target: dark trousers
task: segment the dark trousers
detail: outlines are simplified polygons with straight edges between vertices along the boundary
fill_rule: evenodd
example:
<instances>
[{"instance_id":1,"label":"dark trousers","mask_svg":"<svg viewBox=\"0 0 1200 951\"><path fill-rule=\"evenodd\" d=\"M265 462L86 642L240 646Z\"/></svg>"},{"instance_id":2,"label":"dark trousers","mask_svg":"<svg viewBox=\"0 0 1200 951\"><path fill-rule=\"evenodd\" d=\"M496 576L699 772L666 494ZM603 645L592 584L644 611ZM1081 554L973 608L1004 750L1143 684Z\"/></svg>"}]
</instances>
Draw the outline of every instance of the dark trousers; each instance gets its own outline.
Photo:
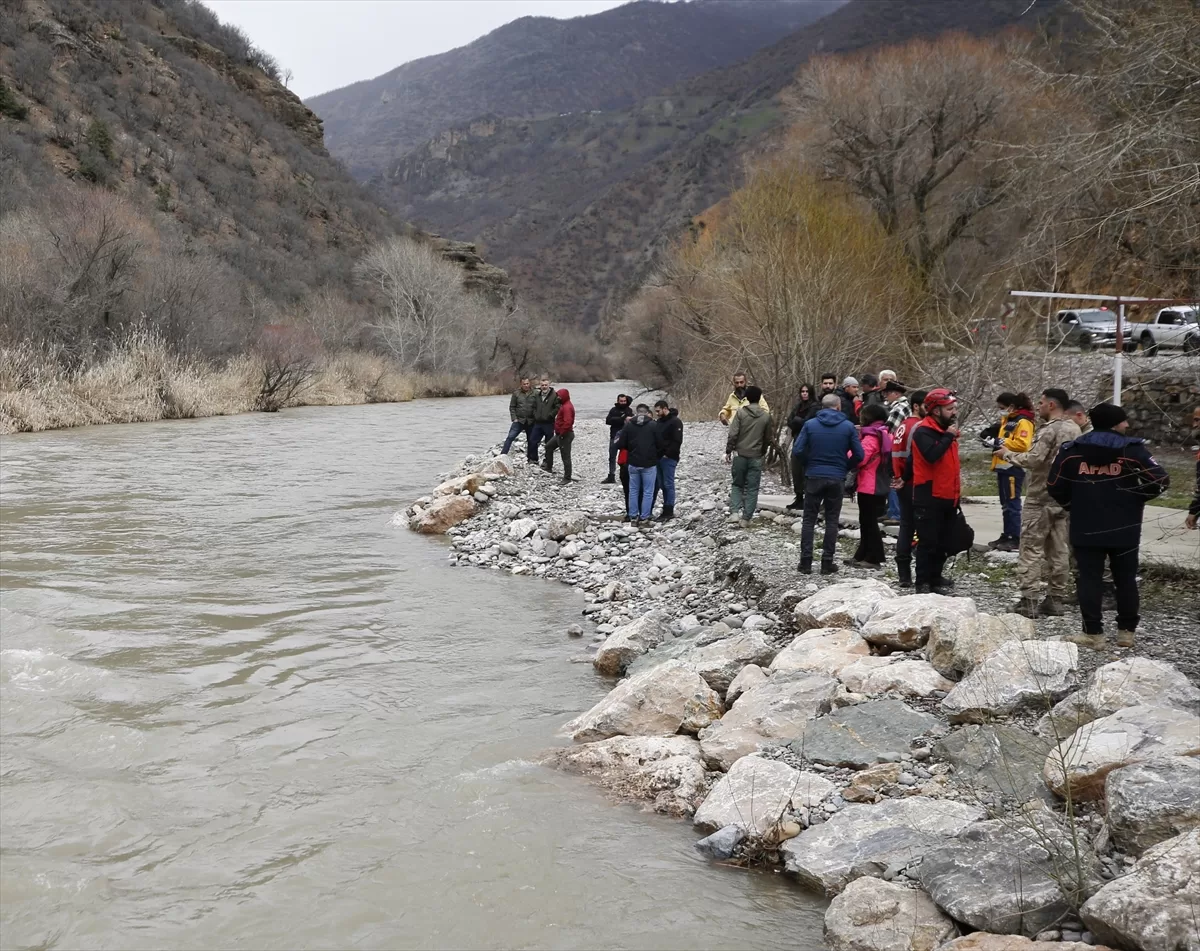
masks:
<instances>
[{"instance_id":1,"label":"dark trousers","mask_svg":"<svg viewBox=\"0 0 1200 951\"><path fill-rule=\"evenodd\" d=\"M569 480L572 476L572 470L571 451L574 435L573 431L565 433L553 435L547 442L545 446L545 465L552 470L554 462L554 454L556 450L561 452L563 466L564 478Z\"/></svg>"},{"instance_id":2,"label":"dark trousers","mask_svg":"<svg viewBox=\"0 0 1200 951\"><path fill-rule=\"evenodd\" d=\"M855 560L882 566L885 558L881 527L878 520L885 508L888 496L880 496L861 492L857 494L859 515L860 541L854 555Z\"/></svg>"},{"instance_id":3,"label":"dark trousers","mask_svg":"<svg viewBox=\"0 0 1200 951\"><path fill-rule=\"evenodd\" d=\"M615 433L610 433L609 449L608 456L608 475L611 479L616 473L616 459L619 451L616 440L619 435L620 429Z\"/></svg>"},{"instance_id":4,"label":"dark trousers","mask_svg":"<svg viewBox=\"0 0 1200 951\"><path fill-rule=\"evenodd\" d=\"M897 492L900 514L895 558L898 565L909 566L912 561L914 526L913 486L907 482Z\"/></svg>"},{"instance_id":5,"label":"dark trousers","mask_svg":"<svg viewBox=\"0 0 1200 951\"><path fill-rule=\"evenodd\" d=\"M801 564L812 564L815 528L819 512L824 506L825 524L822 559L823 563L832 564L836 553L838 523L843 497L843 480L824 478L807 478L805 484L805 496L801 543Z\"/></svg>"},{"instance_id":6,"label":"dark trousers","mask_svg":"<svg viewBox=\"0 0 1200 951\"><path fill-rule=\"evenodd\" d=\"M795 496L794 505L802 508L805 495L805 482L806 480L804 463L800 456L791 455L791 472Z\"/></svg>"},{"instance_id":7,"label":"dark trousers","mask_svg":"<svg viewBox=\"0 0 1200 951\"><path fill-rule=\"evenodd\" d=\"M956 508L952 502L945 500L937 500L932 503L914 505L914 527L917 536L915 582L917 586L936 584L943 574L945 563L948 557L945 541L948 537L956 518Z\"/></svg>"},{"instance_id":8,"label":"dark trousers","mask_svg":"<svg viewBox=\"0 0 1200 951\"><path fill-rule=\"evenodd\" d=\"M530 439L530 435L532 424L526 423L519 421L513 421L502 448L502 452L507 455L509 452L514 441L520 434L524 433L528 444Z\"/></svg>"},{"instance_id":9,"label":"dark trousers","mask_svg":"<svg viewBox=\"0 0 1200 951\"><path fill-rule=\"evenodd\" d=\"M538 448L544 439L548 441L553 437L553 423L536 423L532 425L528 438L528 459L535 464L538 460Z\"/></svg>"},{"instance_id":10,"label":"dark trousers","mask_svg":"<svg viewBox=\"0 0 1200 951\"><path fill-rule=\"evenodd\" d=\"M996 470L999 497L1002 508L1002 533L1015 541L1019 541L1021 531L1022 499L1021 495L1025 477L1025 470L1016 465Z\"/></svg>"},{"instance_id":11,"label":"dark trousers","mask_svg":"<svg viewBox=\"0 0 1200 951\"><path fill-rule=\"evenodd\" d=\"M1084 633L1094 635L1104 633L1102 611L1104 588L1103 576L1106 560L1111 568L1116 591L1118 630L1134 632L1139 622L1140 599L1136 576L1139 558L1139 549L1120 549L1075 547L1074 551L1078 568L1077 593Z\"/></svg>"}]
</instances>

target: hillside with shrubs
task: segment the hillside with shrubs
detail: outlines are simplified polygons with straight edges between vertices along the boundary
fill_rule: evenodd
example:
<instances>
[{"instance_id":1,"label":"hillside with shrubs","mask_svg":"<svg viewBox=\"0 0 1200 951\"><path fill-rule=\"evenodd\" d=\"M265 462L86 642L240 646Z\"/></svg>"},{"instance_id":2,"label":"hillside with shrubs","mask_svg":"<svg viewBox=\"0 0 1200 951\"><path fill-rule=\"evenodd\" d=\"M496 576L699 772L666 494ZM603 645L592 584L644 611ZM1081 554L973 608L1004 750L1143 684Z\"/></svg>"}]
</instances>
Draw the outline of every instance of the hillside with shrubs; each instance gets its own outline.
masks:
<instances>
[{"instance_id":1,"label":"hillside with shrubs","mask_svg":"<svg viewBox=\"0 0 1200 951\"><path fill-rule=\"evenodd\" d=\"M567 365L592 361L588 342L554 334L551 347L534 347L527 338L538 315L518 306L503 272L481 260L473 246L422 233L377 205L326 151L321 121L284 85L285 71L267 54L196 1L18 0L0 18L0 424L8 430L276 408L300 402L359 402L441 392L479 392L507 384L517 362ZM475 341L471 349L399 346L422 329L407 326L395 299L431 292L403 282L419 279L436 283L460 338ZM381 281L365 262L391 246L425 262L423 268ZM602 372L604 368L580 366L578 374Z\"/></svg>"}]
</instances>

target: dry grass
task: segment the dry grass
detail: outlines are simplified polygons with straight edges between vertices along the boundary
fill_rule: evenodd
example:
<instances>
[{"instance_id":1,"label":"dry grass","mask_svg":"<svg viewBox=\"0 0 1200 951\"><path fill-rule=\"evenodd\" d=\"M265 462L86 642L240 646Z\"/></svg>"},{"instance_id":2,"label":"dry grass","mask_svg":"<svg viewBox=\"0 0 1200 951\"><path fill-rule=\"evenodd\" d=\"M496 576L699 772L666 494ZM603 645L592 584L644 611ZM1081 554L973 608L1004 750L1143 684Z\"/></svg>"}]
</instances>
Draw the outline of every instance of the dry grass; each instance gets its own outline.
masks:
<instances>
[{"instance_id":1,"label":"dry grass","mask_svg":"<svg viewBox=\"0 0 1200 951\"><path fill-rule=\"evenodd\" d=\"M0 433L31 432L86 425L228 415L252 411L258 394L262 371L259 358L242 354L220 365L175 355L153 334L132 333L100 359L70 370L59 353L29 343L0 349ZM367 403L402 402L425 397L494 395L508 390L504 381L466 376L408 374L389 358L365 352L341 352L325 358L302 393L291 405L358 405Z\"/></svg>"}]
</instances>

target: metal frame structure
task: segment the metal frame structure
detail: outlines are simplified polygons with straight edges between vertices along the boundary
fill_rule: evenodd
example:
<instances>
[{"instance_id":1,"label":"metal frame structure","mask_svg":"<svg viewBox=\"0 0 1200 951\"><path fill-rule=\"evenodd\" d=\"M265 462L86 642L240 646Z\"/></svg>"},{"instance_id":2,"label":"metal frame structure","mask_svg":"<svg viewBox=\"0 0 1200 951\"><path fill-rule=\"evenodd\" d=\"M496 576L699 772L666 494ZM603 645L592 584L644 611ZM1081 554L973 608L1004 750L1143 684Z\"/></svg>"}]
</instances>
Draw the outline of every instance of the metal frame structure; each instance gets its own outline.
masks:
<instances>
[{"instance_id":1,"label":"metal frame structure","mask_svg":"<svg viewBox=\"0 0 1200 951\"><path fill-rule=\"evenodd\" d=\"M1070 293L1035 291L1014 290L1009 292L1012 297L1047 299L1076 300L1117 305L1117 324L1113 373L1113 403L1119 406L1121 402L1121 393L1123 381L1123 326L1125 322L1125 305L1134 303L1165 307L1184 304L1196 306L1197 300L1182 298L1154 298L1135 296L1074 294Z\"/></svg>"}]
</instances>

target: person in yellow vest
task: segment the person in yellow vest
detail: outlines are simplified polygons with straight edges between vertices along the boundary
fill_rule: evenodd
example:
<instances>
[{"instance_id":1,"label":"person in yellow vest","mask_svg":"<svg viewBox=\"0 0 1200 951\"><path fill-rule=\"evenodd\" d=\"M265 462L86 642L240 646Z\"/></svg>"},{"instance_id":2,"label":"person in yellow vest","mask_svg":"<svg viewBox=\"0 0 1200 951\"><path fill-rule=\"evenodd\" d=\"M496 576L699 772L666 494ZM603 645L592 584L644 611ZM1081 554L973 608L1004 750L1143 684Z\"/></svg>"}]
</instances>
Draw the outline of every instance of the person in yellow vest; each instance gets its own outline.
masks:
<instances>
[{"instance_id":1,"label":"person in yellow vest","mask_svg":"<svg viewBox=\"0 0 1200 951\"><path fill-rule=\"evenodd\" d=\"M732 378L733 391L717 416L723 425L728 425L739 409L749 404L746 396L747 386L747 378L744 372L736 372ZM766 413L771 412L764 396L759 402L759 407Z\"/></svg>"},{"instance_id":2,"label":"person in yellow vest","mask_svg":"<svg viewBox=\"0 0 1200 951\"><path fill-rule=\"evenodd\" d=\"M1006 449L1016 453L1028 452L1032 447L1035 432L1034 415L1031 400L1025 393L1003 392L995 400L1001 412L1000 422L982 432L981 437L995 450L990 469L996 473L1002 513L1002 532L999 538L989 543L988 547L1000 551L1019 551L1022 510L1022 491L1025 479L1025 470L1020 466L1005 460L998 454L999 450Z\"/></svg>"}]
</instances>

